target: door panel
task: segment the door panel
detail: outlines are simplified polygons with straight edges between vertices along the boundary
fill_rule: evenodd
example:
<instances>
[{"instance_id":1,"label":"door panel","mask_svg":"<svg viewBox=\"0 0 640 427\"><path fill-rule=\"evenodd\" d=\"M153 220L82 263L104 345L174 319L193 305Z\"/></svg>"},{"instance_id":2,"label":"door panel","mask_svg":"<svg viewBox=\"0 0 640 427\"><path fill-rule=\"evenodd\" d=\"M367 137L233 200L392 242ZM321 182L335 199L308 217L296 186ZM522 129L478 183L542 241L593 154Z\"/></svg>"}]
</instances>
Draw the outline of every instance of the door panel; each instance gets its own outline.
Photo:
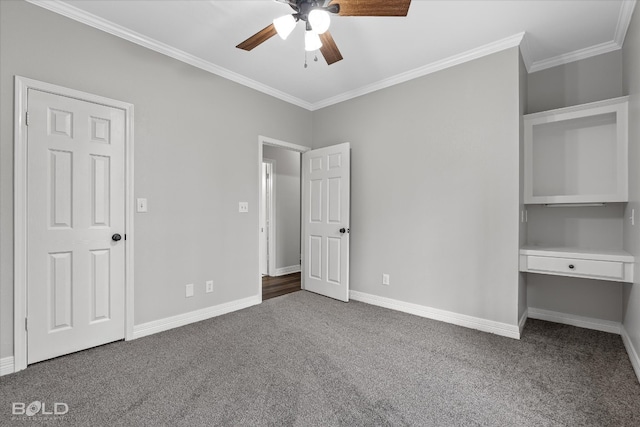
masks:
<instances>
[{"instance_id":1,"label":"door panel","mask_svg":"<svg viewBox=\"0 0 640 427\"><path fill-rule=\"evenodd\" d=\"M29 122L27 141L28 176L27 189L27 269L28 364L124 338L124 239L117 242L111 240L112 233L125 233L125 185L124 160L125 138L125 114L122 110L36 90L28 89Z\"/></svg>"},{"instance_id":2,"label":"door panel","mask_svg":"<svg viewBox=\"0 0 640 427\"><path fill-rule=\"evenodd\" d=\"M345 143L334 146L310 151L303 153L303 219L305 250L303 264L303 281L304 289L347 302L349 295L349 261L350 173L350 143Z\"/></svg>"},{"instance_id":3,"label":"door panel","mask_svg":"<svg viewBox=\"0 0 640 427\"><path fill-rule=\"evenodd\" d=\"M91 199L92 211L91 215L92 221L91 227L109 227L110 205L110 185L111 179L110 175L111 171L109 157L91 155Z\"/></svg>"},{"instance_id":4,"label":"door panel","mask_svg":"<svg viewBox=\"0 0 640 427\"><path fill-rule=\"evenodd\" d=\"M49 284L47 297L49 301L49 305L48 309L51 314L50 318L49 331L55 331L72 327L72 282L72 258L73 254L70 252L54 253L49 254L50 267L48 280Z\"/></svg>"},{"instance_id":5,"label":"door panel","mask_svg":"<svg viewBox=\"0 0 640 427\"><path fill-rule=\"evenodd\" d=\"M111 315L110 305L111 283L109 279L110 265L110 250L95 250L90 251L91 257L91 313L90 322L92 322L110 319Z\"/></svg>"}]
</instances>

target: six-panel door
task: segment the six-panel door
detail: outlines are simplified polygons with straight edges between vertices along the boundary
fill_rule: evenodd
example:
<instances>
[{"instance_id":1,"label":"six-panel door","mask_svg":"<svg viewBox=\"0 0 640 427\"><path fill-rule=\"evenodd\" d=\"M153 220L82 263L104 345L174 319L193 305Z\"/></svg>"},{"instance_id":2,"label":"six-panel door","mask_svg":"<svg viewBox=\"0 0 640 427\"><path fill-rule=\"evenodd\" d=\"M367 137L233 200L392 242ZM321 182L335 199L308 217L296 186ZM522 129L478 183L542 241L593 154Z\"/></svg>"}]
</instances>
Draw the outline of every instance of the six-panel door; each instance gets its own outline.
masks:
<instances>
[{"instance_id":1,"label":"six-panel door","mask_svg":"<svg viewBox=\"0 0 640 427\"><path fill-rule=\"evenodd\" d=\"M124 240L112 241L114 233L124 237L125 213L125 171L124 166L125 114L122 110L36 90L28 89L29 124L28 129L28 170L27 197L28 223L27 234L28 364L124 338Z\"/></svg>"},{"instance_id":2,"label":"six-panel door","mask_svg":"<svg viewBox=\"0 0 640 427\"><path fill-rule=\"evenodd\" d=\"M304 232L303 237L304 251L303 268L304 274L303 283L306 290L344 301L349 300L349 228L350 206L350 143L345 143L337 145L309 151L303 154L303 220Z\"/></svg>"}]
</instances>

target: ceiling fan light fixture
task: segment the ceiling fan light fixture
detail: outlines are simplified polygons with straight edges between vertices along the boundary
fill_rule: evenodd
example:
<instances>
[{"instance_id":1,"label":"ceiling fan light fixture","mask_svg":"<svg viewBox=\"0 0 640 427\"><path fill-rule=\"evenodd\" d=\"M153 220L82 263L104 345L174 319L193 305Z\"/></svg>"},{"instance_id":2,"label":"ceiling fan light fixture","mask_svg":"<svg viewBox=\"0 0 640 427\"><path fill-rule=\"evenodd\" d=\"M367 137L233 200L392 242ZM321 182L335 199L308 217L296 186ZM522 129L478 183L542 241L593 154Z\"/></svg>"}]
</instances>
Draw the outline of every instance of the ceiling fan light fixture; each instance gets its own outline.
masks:
<instances>
[{"instance_id":1,"label":"ceiling fan light fixture","mask_svg":"<svg viewBox=\"0 0 640 427\"><path fill-rule=\"evenodd\" d=\"M282 16L278 18L274 19L273 23L278 34L283 40L286 40L296 26L296 21L292 14Z\"/></svg>"},{"instance_id":2,"label":"ceiling fan light fixture","mask_svg":"<svg viewBox=\"0 0 640 427\"><path fill-rule=\"evenodd\" d=\"M318 34L322 34L326 32L329 28L330 24L330 17L328 12L322 9L313 9L308 15L308 20L314 32Z\"/></svg>"},{"instance_id":3,"label":"ceiling fan light fixture","mask_svg":"<svg viewBox=\"0 0 640 427\"><path fill-rule=\"evenodd\" d=\"M322 43L317 33L313 31L306 31L305 34L305 50L308 51L312 51L320 49L322 47Z\"/></svg>"}]
</instances>

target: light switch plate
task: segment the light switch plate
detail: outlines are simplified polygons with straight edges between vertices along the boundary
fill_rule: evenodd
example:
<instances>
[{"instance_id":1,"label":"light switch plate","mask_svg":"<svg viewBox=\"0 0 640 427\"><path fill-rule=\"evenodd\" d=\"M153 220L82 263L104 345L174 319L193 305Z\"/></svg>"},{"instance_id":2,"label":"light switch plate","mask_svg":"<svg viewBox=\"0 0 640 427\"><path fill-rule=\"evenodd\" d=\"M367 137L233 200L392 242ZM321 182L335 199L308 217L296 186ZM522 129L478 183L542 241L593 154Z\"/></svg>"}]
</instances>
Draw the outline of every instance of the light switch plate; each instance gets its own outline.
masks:
<instances>
[{"instance_id":1,"label":"light switch plate","mask_svg":"<svg viewBox=\"0 0 640 427\"><path fill-rule=\"evenodd\" d=\"M186 287L186 292L185 296L188 297L193 297L194 293L194 285L192 284L187 284Z\"/></svg>"},{"instance_id":2,"label":"light switch plate","mask_svg":"<svg viewBox=\"0 0 640 427\"><path fill-rule=\"evenodd\" d=\"M239 202L239 212L242 213L246 213L249 211L248 202Z\"/></svg>"},{"instance_id":3,"label":"light switch plate","mask_svg":"<svg viewBox=\"0 0 640 427\"><path fill-rule=\"evenodd\" d=\"M146 198L137 198L136 203L136 208L137 212L141 213L146 212L148 211L147 200Z\"/></svg>"}]
</instances>

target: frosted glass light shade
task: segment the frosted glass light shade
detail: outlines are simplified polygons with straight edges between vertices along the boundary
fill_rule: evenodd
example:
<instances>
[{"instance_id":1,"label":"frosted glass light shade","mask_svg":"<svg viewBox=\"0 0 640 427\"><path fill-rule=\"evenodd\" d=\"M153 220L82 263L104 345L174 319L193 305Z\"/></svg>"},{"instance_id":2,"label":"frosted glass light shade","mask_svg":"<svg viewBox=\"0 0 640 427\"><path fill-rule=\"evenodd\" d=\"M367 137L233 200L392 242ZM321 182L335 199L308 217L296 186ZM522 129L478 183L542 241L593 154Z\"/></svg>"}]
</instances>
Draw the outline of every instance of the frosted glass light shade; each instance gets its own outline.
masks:
<instances>
[{"instance_id":1,"label":"frosted glass light shade","mask_svg":"<svg viewBox=\"0 0 640 427\"><path fill-rule=\"evenodd\" d=\"M322 47L322 43L318 35L318 34L313 31L306 31L305 34L305 50L308 51L313 51L318 49Z\"/></svg>"},{"instance_id":2,"label":"frosted glass light shade","mask_svg":"<svg viewBox=\"0 0 640 427\"><path fill-rule=\"evenodd\" d=\"M274 19L273 23L278 34L285 41L295 27L296 21L293 15L286 15L278 18Z\"/></svg>"},{"instance_id":3,"label":"frosted glass light shade","mask_svg":"<svg viewBox=\"0 0 640 427\"><path fill-rule=\"evenodd\" d=\"M318 34L322 34L328 30L330 25L330 18L329 13L324 10L319 9L315 9L310 12L308 16L308 20L314 32Z\"/></svg>"}]
</instances>

